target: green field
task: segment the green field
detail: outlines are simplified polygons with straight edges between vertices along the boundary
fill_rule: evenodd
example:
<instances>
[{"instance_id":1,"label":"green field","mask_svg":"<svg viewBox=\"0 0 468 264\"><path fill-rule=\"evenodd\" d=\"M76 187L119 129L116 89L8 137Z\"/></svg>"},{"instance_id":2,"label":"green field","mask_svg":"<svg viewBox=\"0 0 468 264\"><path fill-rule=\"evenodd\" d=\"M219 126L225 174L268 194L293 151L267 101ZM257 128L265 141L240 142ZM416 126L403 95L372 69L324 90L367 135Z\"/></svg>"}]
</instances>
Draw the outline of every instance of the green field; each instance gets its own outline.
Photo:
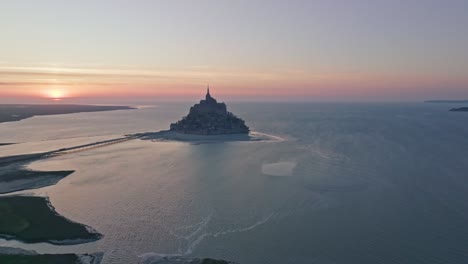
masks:
<instances>
[{"instance_id":1,"label":"green field","mask_svg":"<svg viewBox=\"0 0 468 264\"><path fill-rule=\"evenodd\" d=\"M40 197L10 196L12 197L0 197L0 237L5 237L20 240L28 243L45 242L56 244L63 244L64 240L68 244L75 244L70 240L76 240L77 244L81 240L97 240L102 236L97 233L92 233L83 225L71 221L57 214L52 208L46 198Z\"/></svg>"}]
</instances>

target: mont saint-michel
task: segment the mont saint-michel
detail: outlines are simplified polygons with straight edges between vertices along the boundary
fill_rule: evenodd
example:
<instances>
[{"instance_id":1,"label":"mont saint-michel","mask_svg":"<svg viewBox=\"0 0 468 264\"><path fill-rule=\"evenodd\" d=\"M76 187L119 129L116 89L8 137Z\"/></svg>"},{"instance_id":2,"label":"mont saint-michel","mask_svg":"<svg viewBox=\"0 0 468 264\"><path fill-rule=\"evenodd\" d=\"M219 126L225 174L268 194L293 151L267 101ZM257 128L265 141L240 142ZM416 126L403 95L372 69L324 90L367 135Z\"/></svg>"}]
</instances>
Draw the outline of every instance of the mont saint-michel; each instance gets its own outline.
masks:
<instances>
[{"instance_id":1,"label":"mont saint-michel","mask_svg":"<svg viewBox=\"0 0 468 264\"><path fill-rule=\"evenodd\" d=\"M250 132L249 127L245 126L245 121L239 118L232 113L227 111L226 103L218 103L217 100L210 95L210 91L208 86L206 95L204 100L203 100L191 107L188 115L177 122L170 125L170 130L175 132L187 134L204 135L242 134L246 134Z\"/></svg>"}]
</instances>

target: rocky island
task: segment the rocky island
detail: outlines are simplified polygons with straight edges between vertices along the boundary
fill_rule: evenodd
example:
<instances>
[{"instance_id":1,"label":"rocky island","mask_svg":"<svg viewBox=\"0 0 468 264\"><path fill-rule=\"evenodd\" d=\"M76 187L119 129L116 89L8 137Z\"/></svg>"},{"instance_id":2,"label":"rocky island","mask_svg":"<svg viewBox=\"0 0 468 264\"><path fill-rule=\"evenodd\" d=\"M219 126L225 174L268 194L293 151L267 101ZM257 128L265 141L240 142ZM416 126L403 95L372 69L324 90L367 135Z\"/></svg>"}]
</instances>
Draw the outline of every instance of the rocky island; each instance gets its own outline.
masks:
<instances>
[{"instance_id":1,"label":"rocky island","mask_svg":"<svg viewBox=\"0 0 468 264\"><path fill-rule=\"evenodd\" d=\"M218 103L217 100L210 95L209 86L208 86L205 100L201 100L200 103L196 104L190 108L189 114L181 120L170 125L170 130L178 133L200 135L213 135L236 134L248 134L250 130L245 124L245 121L237 117L232 113L227 111L226 103Z\"/></svg>"}]
</instances>

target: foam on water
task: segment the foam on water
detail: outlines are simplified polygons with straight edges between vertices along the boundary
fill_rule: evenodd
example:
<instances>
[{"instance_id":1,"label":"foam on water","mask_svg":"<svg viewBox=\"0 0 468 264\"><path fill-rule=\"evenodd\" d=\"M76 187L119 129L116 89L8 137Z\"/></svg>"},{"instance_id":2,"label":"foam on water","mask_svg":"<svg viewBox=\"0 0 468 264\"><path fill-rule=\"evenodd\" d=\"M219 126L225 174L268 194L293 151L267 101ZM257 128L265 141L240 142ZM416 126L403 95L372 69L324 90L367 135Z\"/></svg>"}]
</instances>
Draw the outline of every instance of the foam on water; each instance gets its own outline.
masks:
<instances>
[{"instance_id":1,"label":"foam on water","mask_svg":"<svg viewBox=\"0 0 468 264\"><path fill-rule=\"evenodd\" d=\"M296 167L297 163L296 162L286 161L282 161L284 162L271 163L262 165L262 173L273 176L292 176Z\"/></svg>"},{"instance_id":2,"label":"foam on water","mask_svg":"<svg viewBox=\"0 0 468 264\"><path fill-rule=\"evenodd\" d=\"M140 259L140 264L161 263L157 261L168 261L166 263L194 263L193 260L187 259L182 257L191 255L202 241L208 237L217 237L227 235L232 233L247 232L252 230L268 222L275 214L273 213L248 226L232 229L228 229L217 232L206 232L207 227L212 218L212 215L207 216L203 221L192 225L184 226L178 228L175 230L185 230L193 228L197 229L187 235L174 235L187 241L188 245L185 249L179 248L178 253L171 253L173 254L151 252L139 255Z\"/></svg>"}]
</instances>

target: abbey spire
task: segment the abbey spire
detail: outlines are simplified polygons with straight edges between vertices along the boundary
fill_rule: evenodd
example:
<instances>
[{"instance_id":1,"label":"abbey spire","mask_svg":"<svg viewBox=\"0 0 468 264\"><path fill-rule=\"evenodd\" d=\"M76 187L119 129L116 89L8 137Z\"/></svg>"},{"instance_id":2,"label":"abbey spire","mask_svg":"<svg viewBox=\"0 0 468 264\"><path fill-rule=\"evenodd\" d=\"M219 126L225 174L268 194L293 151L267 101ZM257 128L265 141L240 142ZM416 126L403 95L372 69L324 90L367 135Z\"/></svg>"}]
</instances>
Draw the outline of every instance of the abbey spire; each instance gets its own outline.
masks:
<instances>
[{"instance_id":1,"label":"abbey spire","mask_svg":"<svg viewBox=\"0 0 468 264\"><path fill-rule=\"evenodd\" d=\"M207 93L205 99L206 102L209 103L218 103L215 101L217 100L213 98L210 94L210 88L208 83L207 88Z\"/></svg>"}]
</instances>

